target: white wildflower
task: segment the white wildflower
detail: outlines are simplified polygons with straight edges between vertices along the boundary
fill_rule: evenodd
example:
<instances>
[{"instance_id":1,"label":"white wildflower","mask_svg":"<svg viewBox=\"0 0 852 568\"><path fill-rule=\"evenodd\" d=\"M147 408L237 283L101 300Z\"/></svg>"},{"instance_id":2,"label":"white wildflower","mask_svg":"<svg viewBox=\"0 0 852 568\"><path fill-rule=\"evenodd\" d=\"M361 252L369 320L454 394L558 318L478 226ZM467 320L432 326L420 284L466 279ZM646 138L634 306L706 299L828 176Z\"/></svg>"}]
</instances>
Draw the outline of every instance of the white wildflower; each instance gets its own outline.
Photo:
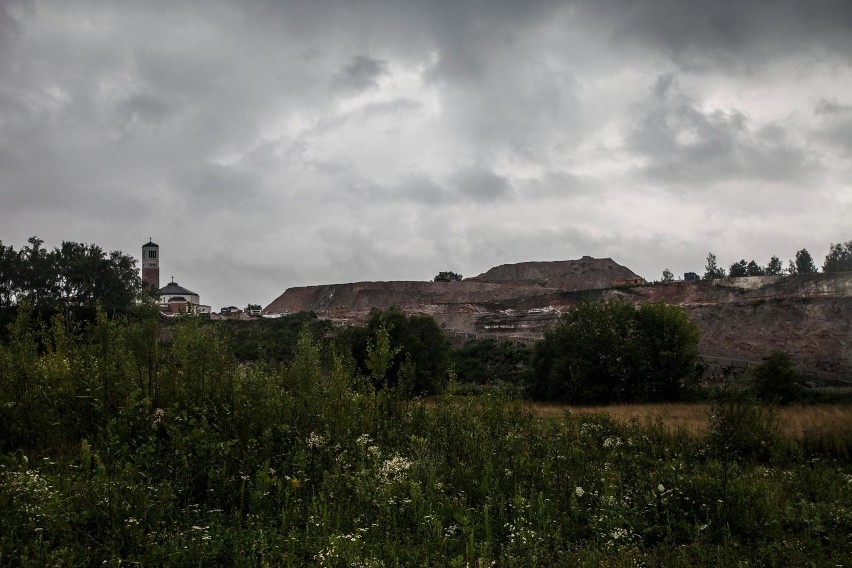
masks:
<instances>
[{"instance_id":1,"label":"white wildflower","mask_svg":"<svg viewBox=\"0 0 852 568\"><path fill-rule=\"evenodd\" d=\"M356 444L360 447L364 448L369 445L369 444L372 440L372 439L368 434L364 433L359 436L356 440Z\"/></svg>"},{"instance_id":2,"label":"white wildflower","mask_svg":"<svg viewBox=\"0 0 852 568\"><path fill-rule=\"evenodd\" d=\"M325 444L325 439L320 435L312 431L306 440L307 446L311 449L315 449L320 447Z\"/></svg>"},{"instance_id":3,"label":"white wildflower","mask_svg":"<svg viewBox=\"0 0 852 568\"><path fill-rule=\"evenodd\" d=\"M412 464L409 460L400 456L395 456L390 459L384 461L378 473L379 478L385 483L405 482L406 474Z\"/></svg>"}]
</instances>

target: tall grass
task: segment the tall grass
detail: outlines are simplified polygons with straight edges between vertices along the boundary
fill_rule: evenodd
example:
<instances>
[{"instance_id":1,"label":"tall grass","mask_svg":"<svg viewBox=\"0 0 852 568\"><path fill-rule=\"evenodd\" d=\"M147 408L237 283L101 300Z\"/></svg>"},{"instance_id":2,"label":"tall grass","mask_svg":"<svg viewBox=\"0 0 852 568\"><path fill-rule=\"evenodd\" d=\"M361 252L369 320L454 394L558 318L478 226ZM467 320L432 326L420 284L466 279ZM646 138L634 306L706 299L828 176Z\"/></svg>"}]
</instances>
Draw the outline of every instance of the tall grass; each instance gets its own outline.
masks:
<instances>
[{"instance_id":1,"label":"tall grass","mask_svg":"<svg viewBox=\"0 0 852 568\"><path fill-rule=\"evenodd\" d=\"M161 343L155 327L120 326L101 318L90 333L77 333L60 322L34 332L19 320L20 333L0 348L0 445L0 566L561 566L835 565L852 558L852 465L847 454L850 432L838 429L818 440L756 435L774 431L778 420L758 405L716 404L708 433L666 427L662 421L618 420L602 413L566 411L544 416L511 397L494 394L460 400L446 395L425 404L403 397L403 388L378 390L356 371L352 359L303 332L291 363L281 368L236 364L220 329L180 322L171 343Z\"/></svg>"},{"instance_id":2,"label":"tall grass","mask_svg":"<svg viewBox=\"0 0 852 568\"><path fill-rule=\"evenodd\" d=\"M622 404L595 406L575 406L540 403L527 403L527 407L537 416L561 419L567 413L576 416L604 413L619 424L634 424L641 425L660 421L670 430L686 429L690 433L698 435L705 434L709 427L710 405L706 403L665 403L643 404ZM801 440L810 435L818 433L835 432L841 433L852 429L852 405L820 404L818 405L797 405L783 406L776 409L779 426L785 436Z\"/></svg>"}]
</instances>

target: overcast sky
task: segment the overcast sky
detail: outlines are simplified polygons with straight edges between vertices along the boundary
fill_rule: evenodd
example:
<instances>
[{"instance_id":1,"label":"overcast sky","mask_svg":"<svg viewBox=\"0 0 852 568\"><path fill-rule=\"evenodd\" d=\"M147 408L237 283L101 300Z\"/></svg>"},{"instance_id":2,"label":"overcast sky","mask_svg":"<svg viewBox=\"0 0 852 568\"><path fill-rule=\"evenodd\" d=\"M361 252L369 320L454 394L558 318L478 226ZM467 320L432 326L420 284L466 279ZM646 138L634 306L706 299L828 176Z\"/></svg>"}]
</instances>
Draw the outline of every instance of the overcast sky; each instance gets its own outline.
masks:
<instances>
[{"instance_id":1,"label":"overcast sky","mask_svg":"<svg viewBox=\"0 0 852 568\"><path fill-rule=\"evenodd\" d=\"M852 240L852 0L576 1L340 1L52 1L0 0L0 241L18 248L36 234L51 248L64 240L92 243L138 257L149 236L161 247L161 286L172 276L214 307L269 302L290 286L369 280L429 280L441 269L473 276L501 263L608 256L651 280L664 270L702 272L708 250L726 267L741 258L765 264L774 253L786 261L805 246L820 266L831 243Z\"/></svg>"}]
</instances>

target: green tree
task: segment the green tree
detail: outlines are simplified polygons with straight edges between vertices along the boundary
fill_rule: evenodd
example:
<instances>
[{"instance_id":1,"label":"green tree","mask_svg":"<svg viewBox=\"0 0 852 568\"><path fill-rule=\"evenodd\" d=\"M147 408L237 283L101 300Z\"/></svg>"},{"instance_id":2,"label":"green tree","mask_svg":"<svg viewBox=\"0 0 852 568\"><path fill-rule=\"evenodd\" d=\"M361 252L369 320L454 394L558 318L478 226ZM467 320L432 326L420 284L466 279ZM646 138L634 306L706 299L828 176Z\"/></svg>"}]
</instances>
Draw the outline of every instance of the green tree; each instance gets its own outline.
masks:
<instances>
[{"instance_id":1,"label":"green tree","mask_svg":"<svg viewBox=\"0 0 852 568\"><path fill-rule=\"evenodd\" d=\"M19 255L12 246L5 246L0 240L0 309L8 308L17 302L17 298L20 293L19 285L20 261Z\"/></svg>"},{"instance_id":2,"label":"green tree","mask_svg":"<svg viewBox=\"0 0 852 568\"><path fill-rule=\"evenodd\" d=\"M733 277L754 276L760 276L764 275L764 269L753 260L748 263L743 259L738 262L731 265L729 271L729 276Z\"/></svg>"},{"instance_id":3,"label":"green tree","mask_svg":"<svg viewBox=\"0 0 852 568\"><path fill-rule=\"evenodd\" d=\"M795 266L796 274L811 274L817 272L817 268L814 263L813 259L807 249L801 249L796 253L795 262Z\"/></svg>"},{"instance_id":4,"label":"green tree","mask_svg":"<svg viewBox=\"0 0 852 568\"><path fill-rule=\"evenodd\" d=\"M680 400L691 390L697 377L695 364L700 336L700 332L696 324L690 320L689 315L680 307L663 303L648 303L639 307L635 315L638 332L636 336L638 344L639 361L642 376L638 378L645 386L642 398L649 400Z\"/></svg>"},{"instance_id":5,"label":"green tree","mask_svg":"<svg viewBox=\"0 0 852 568\"><path fill-rule=\"evenodd\" d=\"M520 384L528 370L532 349L527 345L506 340L498 341L489 338L470 340L462 346L452 350L452 361L458 377L459 382L482 384L492 384L499 383Z\"/></svg>"},{"instance_id":6,"label":"green tree","mask_svg":"<svg viewBox=\"0 0 852 568\"><path fill-rule=\"evenodd\" d=\"M797 384L800 379L800 374L794 361L785 352L773 352L764 362L752 371L752 380L756 395L759 399L772 402L788 403L799 399L800 389Z\"/></svg>"},{"instance_id":7,"label":"green tree","mask_svg":"<svg viewBox=\"0 0 852 568\"><path fill-rule=\"evenodd\" d=\"M386 379L388 386L394 386L400 375L402 365L410 358L410 366L406 372L413 372L414 378L412 387L415 394L429 394L439 392L445 385L451 364L449 343L444 332L432 317L420 315L408 316L396 307L392 307L385 310L375 310L371 312L366 328L350 328L339 335L339 343L347 345L359 367L365 374L372 375L372 371L367 364L368 357L367 346L370 341L375 343L378 330L384 325L392 347L398 349L401 356L393 358L387 370Z\"/></svg>"},{"instance_id":8,"label":"green tree","mask_svg":"<svg viewBox=\"0 0 852 568\"><path fill-rule=\"evenodd\" d=\"M744 259L734 263L730 266L729 271L729 277L740 277L747 276L747 264Z\"/></svg>"},{"instance_id":9,"label":"green tree","mask_svg":"<svg viewBox=\"0 0 852 568\"><path fill-rule=\"evenodd\" d=\"M63 241L61 246L49 251L43 247L44 241L36 237L31 237L26 245L17 252L11 247L0 245L0 308L7 308L26 298L40 312L48 312L60 309L79 309L84 308L93 314L95 305L100 304L103 309L110 313L118 311L127 312L135 302L141 289L141 283L135 259L116 250L108 254L96 245Z\"/></svg>"},{"instance_id":10,"label":"green tree","mask_svg":"<svg viewBox=\"0 0 852 568\"><path fill-rule=\"evenodd\" d=\"M746 267L746 274L749 276L763 276L765 273L764 269L753 260L748 263Z\"/></svg>"},{"instance_id":11,"label":"green tree","mask_svg":"<svg viewBox=\"0 0 852 568\"><path fill-rule=\"evenodd\" d=\"M771 276L777 276L783 274L784 270L783 268L783 264L777 256L773 255L770 260L765 269L765 274Z\"/></svg>"},{"instance_id":12,"label":"green tree","mask_svg":"<svg viewBox=\"0 0 852 568\"><path fill-rule=\"evenodd\" d=\"M387 373L390 368L394 358L399 353L400 347L391 347L390 336L385 325L381 324L375 331L374 336L367 344L367 356L365 362L371 377L376 385L384 385L386 380Z\"/></svg>"},{"instance_id":13,"label":"green tree","mask_svg":"<svg viewBox=\"0 0 852 568\"><path fill-rule=\"evenodd\" d=\"M24 296L37 308L43 308L57 304L59 297L58 283L59 279L56 268L56 255L47 250L41 245L45 242L37 237L28 238L28 245L23 247L20 252L20 272L19 276L20 282L19 286L22 290Z\"/></svg>"},{"instance_id":14,"label":"green tree","mask_svg":"<svg viewBox=\"0 0 852 568\"><path fill-rule=\"evenodd\" d=\"M823 266L823 272L835 272L852 271L852 240L845 243L831 244L829 252L825 258Z\"/></svg>"},{"instance_id":15,"label":"green tree","mask_svg":"<svg viewBox=\"0 0 852 568\"><path fill-rule=\"evenodd\" d=\"M725 277L725 273L723 268L718 267L716 255L711 252L708 255L703 278L706 280L711 280Z\"/></svg>"},{"instance_id":16,"label":"green tree","mask_svg":"<svg viewBox=\"0 0 852 568\"><path fill-rule=\"evenodd\" d=\"M667 268L665 270L664 268L662 275L662 279L661 281L665 283L669 283L673 282L674 278L674 276L672 272Z\"/></svg>"},{"instance_id":17,"label":"green tree","mask_svg":"<svg viewBox=\"0 0 852 568\"><path fill-rule=\"evenodd\" d=\"M594 402L675 400L683 396L694 376L694 362L699 336L697 328L680 307L657 304L649 304L638 309L624 302L582 303L562 317L558 323L534 348L530 387L532 395L539 398L567 400L573 402Z\"/></svg>"},{"instance_id":18,"label":"green tree","mask_svg":"<svg viewBox=\"0 0 852 568\"><path fill-rule=\"evenodd\" d=\"M461 281L463 276L459 273L456 273L452 271L441 271L434 277L433 282L440 282Z\"/></svg>"}]
</instances>

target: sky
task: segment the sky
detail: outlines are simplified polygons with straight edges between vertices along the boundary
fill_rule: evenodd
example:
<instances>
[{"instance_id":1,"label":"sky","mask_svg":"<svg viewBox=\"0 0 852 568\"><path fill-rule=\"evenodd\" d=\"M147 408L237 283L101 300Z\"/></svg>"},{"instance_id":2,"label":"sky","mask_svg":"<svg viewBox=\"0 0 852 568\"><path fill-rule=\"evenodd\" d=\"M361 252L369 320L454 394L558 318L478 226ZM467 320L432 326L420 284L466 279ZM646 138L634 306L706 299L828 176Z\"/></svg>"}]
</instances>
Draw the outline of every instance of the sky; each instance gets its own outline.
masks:
<instances>
[{"instance_id":1,"label":"sky","mask_svg":"<svg viewBox=\"0 0 852 568\"><path fill-rule=\"evenodd\" d=\"M150 236L160 247L161 286L173 278L213 307L271 302L288 287L357 281L429 280L442 269L473 276L504 263L609 257L648 279L660 279L663 270L703 272L708 251L725 267L743 258L765 265L773 254L785 261L806 247L820 266L831 244L852 240L852 0L800 0L348 1L52 1L0 0L0 241L18 248L37 235L50 249L65 240L94 244L138 257Z\"/></svg>"}]
</instances>

